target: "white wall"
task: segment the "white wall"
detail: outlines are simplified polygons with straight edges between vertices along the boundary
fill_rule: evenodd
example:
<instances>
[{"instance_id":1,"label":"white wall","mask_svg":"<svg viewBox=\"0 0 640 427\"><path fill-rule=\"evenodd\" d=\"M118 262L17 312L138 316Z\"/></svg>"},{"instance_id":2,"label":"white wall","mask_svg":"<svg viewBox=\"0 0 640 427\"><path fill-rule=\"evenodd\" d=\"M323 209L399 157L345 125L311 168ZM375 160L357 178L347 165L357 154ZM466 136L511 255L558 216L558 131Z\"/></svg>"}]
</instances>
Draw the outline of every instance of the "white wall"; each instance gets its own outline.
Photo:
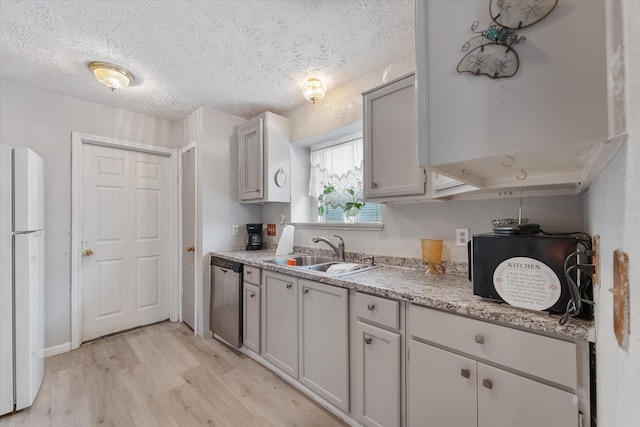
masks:
<instances>
[{"instance_id":1,"label":"white wall","mask_svg":"<svg viewBox=\"0 0 640 427\"><path fill-rule=\"evenodd\" d=\"M45 91L6 81L0 81L0 143L12 146L22 146L31 148L43 158L45 167L46 280L45 287L45 347L52 347L70 342L70 275L71 209L71 132L73 131L176 149L182 145L181 125L177 123ZM118 92L114 92L112 96L118 96Z\"/></svg>"},{"instance_id":2,"label":"white wall","mask_svg":"<svg viewBox=\"0 0 640 427\"><path fill-rule=\"evenodd\" d=\"M611 125L615 131L624 121L616 104L621 98L626 98L626 122L628 137L626 145L592 185L585 196L585 219L589 232L601 235L601 287L595 291L597 340L597 378L598 424L602 426L631 427L640 425L640 333L640 225L640 194L638 183L640 179L640 48L638 44L640 37L640 1L622 1L624 24L613 27L621 28L626 52L621 59L627 76L614 72L611 91L618 95L610 105L612 116L617 120ZM613 333L613 295L608 291L613 285L613 252L616 248L625 251L629 256L630 312L630 335L627 349L620 348ZM616 57L615 49L611 54Z\"/></svg>"},{"instance_id":3,"label":"white wall","mask_svg":"<svg viewBox=\"0 0 640 427\"><path fill-rule=\"evenodd\" d=\"M196 322L200 325L199 331L203 336L209 333L210 274L208 254L212 251L235 249L243 249L246 245L247 235L245 223L262 223L262 206L253 204L240 204L238 195L239 189L237 127L246 120L205 108L201 108L184 120L184 129L185 145L197 140L198 148L199 189L198 193L199 211L198 235L201 239L197 253L201 255L201 266L196 275L202 286L196 293L203 305L197 314ZM232 236L230 227L234 224L239 225L239 236Z\"/></svg>"},{"instance_id":4,"label":"white wall","mask_svg":"<svg viewBox=\"0 0 640 427\"><path fill-rule=\"evenodd\" d=\"M296 141L334 129L354 122L362 118L363 113L361 93L404 75L415 71L415 60L413 56L398 58L388 65L366 73L344 85L328 90L324 99L316 104L306 103L283 114L291 120L291 140Z\"/></svg>"},{"instance_id":5,"label":"white wall","mask_svg":"<svg viewBox=\"0 0 640 427\"><path fill-rule=\"evenodd\" d=\"M313 244L311 240L313 236L322 235L333 240L333 235L337 234L344 238L347 251L379 255L421 258L420 238L440 238L444 240L443 260L461 262L467 262L466 247L455 246L455 232L457 228L469 228L472 235L491 231L491 219L518 217L519 198L506 199L438 202L384 205L382 212L384 229L379 231L308 229L296 228L294 241L296 245L328 249L325 244ZM571 196L532 197L523 199L523 216L541 225L546 232L584 231L582 195ZM279 214L285 207L271 204L264 207L263 216L265 222L276 222ZM278 227L276 239L270 240L276 242L280 235L281 226Z\"/></svg>"}]
</instances>

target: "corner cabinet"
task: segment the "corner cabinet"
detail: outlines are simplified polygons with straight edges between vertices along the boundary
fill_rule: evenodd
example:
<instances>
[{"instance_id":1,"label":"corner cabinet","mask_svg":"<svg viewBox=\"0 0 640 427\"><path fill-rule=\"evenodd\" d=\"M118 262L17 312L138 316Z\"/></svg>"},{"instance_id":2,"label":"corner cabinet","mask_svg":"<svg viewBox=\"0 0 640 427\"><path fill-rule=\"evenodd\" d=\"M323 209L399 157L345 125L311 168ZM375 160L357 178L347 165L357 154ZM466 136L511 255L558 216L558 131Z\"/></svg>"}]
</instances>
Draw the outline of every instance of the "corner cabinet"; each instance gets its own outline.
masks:
<instances>
[{"instance_id":1,"label":"corner cabinet","mask_svg":"<svg viewBox=\"0 0 640 427\"><path fill-rule=\"evenodd\" d=\"M410 305L408 309L408 337L407 398L408 426L422 426L429 419L429 425L446 426L506 427L511 426L535 427L539 426L558 427L588 425L589 413L588 384L583 384L584 376L580 371L588 362L577 344L422 307Z\"/></svg>"},{"instance_id":2,"label":"corner cabinet","mask_svg":"<svg viewBox=\"0 0 640 427\"><path fill-rule=\"evenodd\" d=\"M290 176L291 172L289 138L290 130L289 119L269 112L265 112L238 127L239 163L239 197L241 202L250 203L279 202L290 202Z\"/></svg>"},{"instance_id":3,"label":"corner cabinet","mask_svg":"<svg viewBox=\"0 0 640 427\"><path fill-rule=\"evenodd\" d=\"M365 199L378 202L390 197L407 196L425 196L426 177L424 169L418 167L416 159L417 150L414 75L413 73L363 93L364 191Z\"/></svg>"},{"instance_id":4,"label":"corner cabinet","mask_svg":"<svg viewBox=\"0 0 640 427\"><path fill-rule=\"evenodd\" d=\"M474 36L470 28L474 21L480 21L479 31L486 29L492 22L489 12L489 1L434 1L416 0L416 87L418 122L419 166L475 186L483 193L514 189L534 190L553 189L573 193L584 191L625 140L624 128L609 122L608 108L615 85L609 85L609 75L616 64L610 63L606 45L611 28L607 27L607 8L615 7L614 2L571 0L561 0L551 13L540 22L515 32L520 36L526 36L526 40L513 46L519 58L519 68L513 77L493 79L483 75L460 74L455 69L466 54L460 48ZM579 31L580 28L598 28L600 31Z\"/></svg>"}]
</instances>

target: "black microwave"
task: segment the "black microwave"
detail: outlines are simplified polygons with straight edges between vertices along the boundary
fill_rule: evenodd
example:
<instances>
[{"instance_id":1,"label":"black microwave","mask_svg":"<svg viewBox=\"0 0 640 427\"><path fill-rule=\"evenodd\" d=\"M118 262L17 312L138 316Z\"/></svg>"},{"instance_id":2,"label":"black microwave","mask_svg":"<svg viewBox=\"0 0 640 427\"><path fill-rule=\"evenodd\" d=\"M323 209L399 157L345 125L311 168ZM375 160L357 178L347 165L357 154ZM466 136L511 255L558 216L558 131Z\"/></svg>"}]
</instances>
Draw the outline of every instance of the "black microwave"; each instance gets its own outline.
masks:
<instances>
[{"instance_id":1,"label":"black microwave","mask_svg":"<svg viewBox=\"0 0 640 427\"><path fill-rule=\"evenodd\" d=\"M576 264L575 257L569 257L573 253L578 249L578 238L568 236L526 235L502 235L490 233L488 234L474 235L469 243L469 279L473 282L473 294L493 300L505 302L513 306L532 310L547 311L554 313L564 313L571 298L569 285L565 275L565 261L569 256L568 267ZM584 306L583 312L579 317L591 318L591 310L589 306ZM576 282L576 274L570 277Z\"/></svg>"}]
</instances>

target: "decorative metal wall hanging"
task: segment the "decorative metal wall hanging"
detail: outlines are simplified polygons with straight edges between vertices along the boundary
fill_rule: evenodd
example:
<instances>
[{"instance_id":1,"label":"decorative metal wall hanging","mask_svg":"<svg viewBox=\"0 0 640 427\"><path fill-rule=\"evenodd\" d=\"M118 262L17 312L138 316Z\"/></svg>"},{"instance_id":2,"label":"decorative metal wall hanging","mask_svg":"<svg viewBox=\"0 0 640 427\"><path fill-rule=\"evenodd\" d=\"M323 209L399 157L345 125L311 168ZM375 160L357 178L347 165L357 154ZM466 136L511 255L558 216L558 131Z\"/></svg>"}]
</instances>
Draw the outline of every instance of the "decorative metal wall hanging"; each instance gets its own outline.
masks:
<instances>
[{"instance_id":1,"label":"decorative metal wall hanging","mask_svg":"<svg viewBox=\"0 0 640 427\"><path fill-rule=\"evenodd\" d=\"M471 27L473 33L480 34L467 41L462 47L463 52L469 51L462 59L456 68L459 73L469 73L477 75L483 74L492 78L505 78L514 76L519 67L519 58L516 52L511 46L525 40L525 36L518 36L514 30L525 28L538 22L551 13L557 5L558 0L490 0L489 11L491 18L496 25L490 25L485 31L477 31L480 21L475 21ZM480 38L480 45L470 50L472 41Z\"/></svg>"}]
</instances>

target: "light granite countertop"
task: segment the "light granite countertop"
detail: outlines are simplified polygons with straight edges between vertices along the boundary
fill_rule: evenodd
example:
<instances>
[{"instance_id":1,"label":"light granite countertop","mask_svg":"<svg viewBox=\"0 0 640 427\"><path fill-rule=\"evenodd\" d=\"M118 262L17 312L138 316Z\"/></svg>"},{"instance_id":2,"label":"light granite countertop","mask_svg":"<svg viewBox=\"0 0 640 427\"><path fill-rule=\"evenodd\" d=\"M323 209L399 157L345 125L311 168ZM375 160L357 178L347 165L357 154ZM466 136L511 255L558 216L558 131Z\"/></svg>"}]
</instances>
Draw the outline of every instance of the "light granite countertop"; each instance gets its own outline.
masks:
<instances>
[{"instance_id":1,"label":"light granite countertop","mask_svg":"<svg viewBox=\"0 0 640 427\"><path fill-rule=\"evenodd\" d=\"M229 251L211 252L213 256L268 270L358 291L370 294L433 308L514 327L570 340L589 340L589 330L595 327L593 322L582 319L570 319L566 325L558 325L559 315L526 310L486 300L473 294L472 287L466 276L449 274L438 276L426 276L423 271L418 269L383 265L378 268L342 277L334 277L321 273L268 262L276 258L274 250L266 250L250 251Z\"/></svg>"}]
</instances>

